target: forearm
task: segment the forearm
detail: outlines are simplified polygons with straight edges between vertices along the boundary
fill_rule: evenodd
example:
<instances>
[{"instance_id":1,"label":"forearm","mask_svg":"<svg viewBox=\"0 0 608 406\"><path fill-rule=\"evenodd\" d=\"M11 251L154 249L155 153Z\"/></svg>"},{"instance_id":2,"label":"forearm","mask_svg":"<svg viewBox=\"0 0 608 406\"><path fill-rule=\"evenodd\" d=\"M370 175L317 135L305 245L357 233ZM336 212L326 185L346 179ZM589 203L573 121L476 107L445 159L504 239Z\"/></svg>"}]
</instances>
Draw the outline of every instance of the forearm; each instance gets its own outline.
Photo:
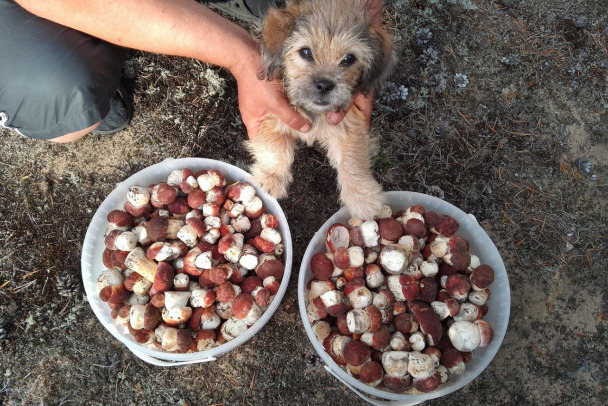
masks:
<instances>
[{"instance_id":1,"label":"forearm","mask_svg":"<svg viewBox=\"0 0 608 406\"><path fill-rule=\"evenodd\" d=\"M225 19L193 0L44 0L15 0L24 8L36 15L125 47L151 52L195 58L209 63L227 68L233 71L246 59L252 56L256 49L255 41L247 31ZM230 44L228 53L225 45Z\"/></svg>"}]
</instances>

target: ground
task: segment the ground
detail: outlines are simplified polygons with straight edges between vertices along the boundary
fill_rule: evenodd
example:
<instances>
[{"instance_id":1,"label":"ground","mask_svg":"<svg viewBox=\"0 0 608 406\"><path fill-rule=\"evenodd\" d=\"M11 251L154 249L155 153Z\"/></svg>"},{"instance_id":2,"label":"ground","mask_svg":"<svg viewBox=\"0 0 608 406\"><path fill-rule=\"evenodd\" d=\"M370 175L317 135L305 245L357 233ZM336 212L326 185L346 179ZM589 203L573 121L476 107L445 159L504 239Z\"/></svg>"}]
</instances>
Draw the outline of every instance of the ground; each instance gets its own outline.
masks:
<instances>
[{"instance_id":1,"label":"ground","mask_svg":"<svg viewBox=\"0 0 608 406\"><path fill-rule=\"evenodd\" d=\"M452 404L485 405L605 405L608 362L603 353L608 346L607 212L608 208L608 5L605 0L560 1L540 0L394 0L385 2L385 19L392 27L398 49L398 63L390 82L375 103L371 126L379 141L373 171L385 190L408 190L436 195L474 215L501 252L509 276L512 303L508 330L501 349L488 368L467 387L426 405ZM288 196L280 202L288 218L294 244L294 262L289 289L273 319L249 342L208 364L169 368L153 367L135 357L103 328L89 307L81 282L80 258L83 239L95 210L117 184L136 172L169 157L209 157L247 169L251 160L242 144L247 134L238 113L235 82L226 71L193 60L133 52L123 72L137 110L131 126L114 136L91 136L67 146L26 139L6 130L0 131L1 160L0 167L0 404L9 405L149 405L249 405L366 404L323 369L303 329L297 306L297 275L305 248L318 227L338 208L335 173L318 147L301 147L294 166L298 177Z\"/></svg>"}]
</instances>

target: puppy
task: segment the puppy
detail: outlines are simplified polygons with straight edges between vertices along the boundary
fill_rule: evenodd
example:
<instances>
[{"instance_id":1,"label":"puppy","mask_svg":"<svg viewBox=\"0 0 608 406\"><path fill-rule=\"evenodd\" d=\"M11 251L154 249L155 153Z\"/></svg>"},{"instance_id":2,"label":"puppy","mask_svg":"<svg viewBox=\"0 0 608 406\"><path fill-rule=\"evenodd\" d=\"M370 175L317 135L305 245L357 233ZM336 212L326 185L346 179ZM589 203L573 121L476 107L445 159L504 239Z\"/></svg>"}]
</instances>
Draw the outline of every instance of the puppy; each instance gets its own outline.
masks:
<instances>
[{"instance_id":1,"label":"puppy","mask_svg":"<svg viewBox=\"0 0 608 406\"><path fill-rule=\"evenodd\" d=\"M292 129L273 116L264 121L258 137L247 144L254 160L251 170L254 178L268 193L277 198L285 197L293 177L291 171L298 139L311 146L316 141L326 149L328 158L337 173L341 201L355 218L370 219L379 212L384 203L381 186L374 180L369 166L372 143L367 122L359 110L351 106L353 95L360 92L366 94L379 90L393 65L392 37L381 26L381 10L376 10L365 0L307 0L290 2L285 9L270 9L257 30L257 36L260 40L264 65L263 75L270 80L281 78L288 99L297 111L311 121L312 127L308 133L301 133ZM329 125L326 116L327 112L347 110L347 114L339 125Z\"/></svg>"}]
</instances>

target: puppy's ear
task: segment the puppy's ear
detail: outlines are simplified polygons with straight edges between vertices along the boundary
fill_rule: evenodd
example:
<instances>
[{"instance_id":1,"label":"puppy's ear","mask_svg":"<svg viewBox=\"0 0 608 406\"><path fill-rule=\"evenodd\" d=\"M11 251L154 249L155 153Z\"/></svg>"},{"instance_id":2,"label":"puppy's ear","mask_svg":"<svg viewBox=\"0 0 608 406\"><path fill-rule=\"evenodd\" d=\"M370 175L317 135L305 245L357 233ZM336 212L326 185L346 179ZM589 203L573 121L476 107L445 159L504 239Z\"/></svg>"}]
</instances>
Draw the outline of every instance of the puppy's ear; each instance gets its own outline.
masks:
<instances>
[{"instance_id":1,"label":"puppy's ear","mask_svg":"<svg viewBox=\"0 0 608 406\"><path fill-rule=\"evenodd\" d=\"M363 71L359 89L363 94L372 91L376 92L380 91L385 81L391 73L395 63L395 54L393 46L392 36L382 27L377 24L372 24L369 29L369 34L374 54L373 62L370 67Z\"/></svg>"},{"instance_id":2,"label":"puppy's ear","mask_svg":"<svg viewBox=\"0 0 608 406\"><path fill-rule=\"evenodd\" d=\"M296 20L300 13L299 2L296 2L284 9L278 9L274 8L270 9L262 21L262 25L258 30L257 36L261 43L261 49L264 66L260 76L265 77L270 80L280 77L283 63L283 47L285 40L294 28Z\"/></svg>"}]
</instances>

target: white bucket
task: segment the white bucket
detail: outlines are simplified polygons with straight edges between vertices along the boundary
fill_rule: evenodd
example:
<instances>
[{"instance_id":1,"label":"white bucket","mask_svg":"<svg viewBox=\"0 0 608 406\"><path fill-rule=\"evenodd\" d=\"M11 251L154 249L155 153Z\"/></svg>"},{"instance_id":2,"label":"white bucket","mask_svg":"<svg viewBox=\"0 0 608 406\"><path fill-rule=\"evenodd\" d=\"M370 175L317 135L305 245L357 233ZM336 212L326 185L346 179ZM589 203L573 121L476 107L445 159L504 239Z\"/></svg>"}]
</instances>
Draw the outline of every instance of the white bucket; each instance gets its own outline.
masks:
<instances>
[{"instance_id":1,"label":"white bucket","mask_svg":"<svg viewBox=\"0 0 608 406\"><path fill-rule=\"evenodd\" d=\"M241 169L223 162L204 158L187 158L169 159L138 172L119 184L100 206L93 217L86 234L82 249L81 266L83 282L88 300L94 313L105 328L137 356L149 363L161 366L171 366L212 361L218 356L230 351L249 340L266 324L277 309L286 291L289 281L292 264L292 242L287 220L278 202L252 182L250 174ZM278 218L284 247L284 260L285 272L278 291L272 302L259 320L244 333L232 340L214 348L198 352L178 354L147 348L138 343L125 327L111 318L109 305L100 300L96 288L96 280L105 267L102 261L102 254L105 248L103 235L107 225L107 215L111 210L123 208L128 188L133 185L145 186L167 180L171 170L189 168L195 172L204 169L219 169L224 175L227 182L242 181L248 182L256 188L257 194L263 201L266 211L273 214Z\"/></svg>"},{"instance_id":2,"label":"white bucket","mask_svg":"<svg viewBox=\"0 0 608 406\"><path fill-rule=\"evenodd\" d=\"M483 319L492 325L495 333L493 341L487 347L474 349L472 360L466 364L465 374L452 376L434 392L417 394L399 394L371 387L349 375L331 359L317 339L308 320L306 308L308 282L313 278L309 265L312 256L318 252L325 252L325 241L329 227L338 222L346 224L349 217L344 207L325 222L323 226L316 232L308 246L301 263L298 285L298 298L301 317L309 339L324 362L327 370L345 385L363 399L374 405L414 405L427 400L447 395L465 386L478 376L488 365L496 354L505 336L510 312L510 288L505 266L497 249L487 234L480 226L475 217L440 199L425 194L403 191L385 192L387 203L395 212L416 204L424 206L426 210L449 215L455 218L460 224L457 234L470 242L470 252L478 256L482 263L492 266L495 272L495 279L490 288L492 294L487 304L489 310Z\"/></svg>"}]
</instances>

